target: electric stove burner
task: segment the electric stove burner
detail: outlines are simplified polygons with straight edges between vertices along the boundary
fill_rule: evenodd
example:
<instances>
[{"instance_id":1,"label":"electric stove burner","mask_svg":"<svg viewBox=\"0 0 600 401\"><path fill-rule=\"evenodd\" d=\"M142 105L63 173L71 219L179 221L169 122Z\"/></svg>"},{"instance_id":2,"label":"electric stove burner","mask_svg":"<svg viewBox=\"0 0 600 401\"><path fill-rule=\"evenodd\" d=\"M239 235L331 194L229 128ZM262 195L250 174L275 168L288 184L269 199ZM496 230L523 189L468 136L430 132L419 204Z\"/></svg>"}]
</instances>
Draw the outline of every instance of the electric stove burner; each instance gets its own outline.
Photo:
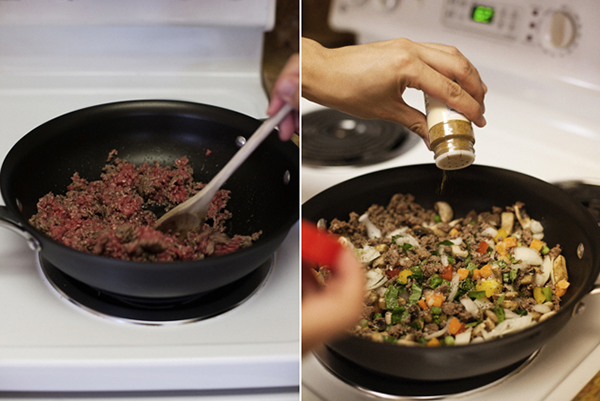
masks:
<instances>
[{"instance_id":1,"label":"electric stove burner","mask_svg":"<svg viewBox=\"0 0 600 401\"><path fill-rule=\"evenodd\" d=\"M559 187L581 202L590 212L600 227L600 183L587 182L573 180L575 181L565 181L554 183Z\"/></svg>"},{"instance_id":2,"label":"electric stove burner","mask_svg":"<svg viewBox=\"0 0 600 401\"><path fill-rule=\"evenodd\" d=\"M134 323L150 325L180 324L202 320L216 316L234 308L242 303L254 294L266 280L272 269L273 261L272 257L248 275L234 282L217 289L189 296L170 298L143 298L126 296L99 290L81 282L65 274L45 259L40 256L38 260L43 273L50 283L60 294L73 303L94 314L113 319Z\"/></svg>"},{"instance_id":3,"label":"electric stove burner","mask_svg":"<svg viewBox=\"0 0 600 401\"><path fill-rule=\"evenodd\" d=\"M397 156L406 150L404 145L412 131L401 125L383 120L369 120L357 118L333 109L324 109L302 115L302 157L303 163L319 166L356 166L373 164L385 161Z\"/></svg>"},{"instance_id":4,"label":"electric stove burner","mask_svg":"<svg viewBox=\"0 0 600 401\"><path fill-rule=\"evenodd\" d=\"M337 377L359 391L378 398L403 400L426 399L430 400L453 395L462 394L472 391L481 390L489 385L495 384L499 381L507 379L520 371L532 361L539 352L537 351L529 357L507 367L494 372L463 379L440 381L423 381L387 376L362 368L326 347L322 347L315 352L316 359Z\"/></svg>"}]
</instances>

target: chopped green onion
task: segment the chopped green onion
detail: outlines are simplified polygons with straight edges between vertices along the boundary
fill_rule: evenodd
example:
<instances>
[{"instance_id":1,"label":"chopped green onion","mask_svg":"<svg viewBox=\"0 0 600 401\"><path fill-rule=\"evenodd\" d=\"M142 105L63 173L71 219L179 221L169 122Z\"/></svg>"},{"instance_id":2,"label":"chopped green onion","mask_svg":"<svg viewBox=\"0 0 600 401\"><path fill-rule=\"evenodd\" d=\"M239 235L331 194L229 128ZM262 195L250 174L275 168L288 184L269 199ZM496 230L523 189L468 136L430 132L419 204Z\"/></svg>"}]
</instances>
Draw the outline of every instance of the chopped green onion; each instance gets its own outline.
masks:
<instances>
[{"instance_id":1,"label":"chopped green onion","mask_svg":"<svg viewBox=\"0 0 600 401\"><path fill-rule=\"evenodd\" d=\"M551 302L552 300L552 291L550 287L543 287L542 289L542 293L545 297L547 302Z\"/></svg>"},{"instance_id":2,"label":"chopped green onion","mask_svg":"<svg viewBox=\"0 0 600 401\"><path fill-rule=\"evenodd\" d=\"M386 308L389 310L393 310L394 308L399 306L398 298L399 294L399 288L394 285L390 285L386 290L384 294L384 299L386 304Z\"/></svg>"},{"instance_id":3,"label":"chopped green onion","mask_svg":"<svg viewBox=\"0 0 600 401\"><path fill-rule=\"evenodd\" d=\"M421 298L422 294L422 290L416 283L412 283L412 292L410 296L409 297L409 303L412 304L416 304Z\"/></svg>"},{"instance_id":4,"label":"chopped green onion","mask_svg":"<svg viewBox=\"0 0 600 401\"><path fill-rule=\"evenodd\" d=\"M430 288L434 289L438 287L442 284L444 280L437 274L433 274L435 275L432 275L429 281L429 284Z\"/></svg>"},{"instance_id":5,"label":"chopped green onion","mask_svg":"<svg viewBox=\"0 0 600 401\"><path fill-rule=\"evenodd\" d=\"M434 221L437 223L441 222L442 221L441 216L436 214L434 217Z\"/></svg>"},{"instance_id":6,"label":"chopped green onion","mask_svg":"<svg viewBox=\"0 0 600 401\"><path fill-rule=\"evenodd\" d=\"M416 266L410 269L413 274L410 277L414 280L419 283L422 283L423 281L423 272L419 266Z\"/></svg>"},{"instance_id":7,"label":"chopped green onion","mask_svg":"<svg viewBox=\"0 0 600 401\"><path fill-rule=\"evenodd\" d=\"M493 309L494 314L495 313L498 318L498 323L500 323L504 321L505 319L505 314L504 309L500 306L497 307Z\"/></svg>"},{"instance_id":8,"label":"chopped green onion","mask_svg":"<svg viewBox=\"0 0 600 401\"><path fill-rule=\"evenodd\" d=\"M486 297L486 292L484 291L470 291L469 290L468 295L471 299L481 299Z\"/></svg>"},{"instance_id":9,"label":"chopped green onion","mask_svg":"<svg viewBox=\"0 0 600 401\"><path fill-rule=\"evenodd\" d=\"M397 343L397 338L396 338L392 336L384 336L384 340L387 342L392 343Z\"/></svg>"}]
</instances>

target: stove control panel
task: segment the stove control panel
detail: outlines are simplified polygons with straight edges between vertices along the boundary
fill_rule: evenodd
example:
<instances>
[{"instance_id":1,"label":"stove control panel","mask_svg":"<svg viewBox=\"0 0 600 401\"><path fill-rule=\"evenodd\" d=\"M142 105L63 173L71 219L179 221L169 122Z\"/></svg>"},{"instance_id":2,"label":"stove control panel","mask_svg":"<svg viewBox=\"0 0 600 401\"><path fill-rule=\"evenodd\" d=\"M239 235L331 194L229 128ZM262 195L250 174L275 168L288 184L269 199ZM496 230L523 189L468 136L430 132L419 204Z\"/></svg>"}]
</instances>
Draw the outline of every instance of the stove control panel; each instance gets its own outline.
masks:
<instances>
[{"instance_id":1,"label":"stove control panel","mask_svg":"<svg viewBox=\"0 0 600 401\"><path fill-rule=\"evenodd\" d=\"M596 0L442 0L438 1L418 0L332 0L330 23L333 29L354 31L360 43L403 37L419 42L433 42L455 46L477 65L525 76L550 78L600 92L600 57L597 40L600 35L600 25L597 20L600 15L600 2Z\"/></svg>"},{"instance_id":2,"label":"stove control panel","mask_svg":"<svg viewBox=\"0 0 600 401\"><path fill-rule=\"evenodd\" d=\"M544 51L554 55L562 55L566 54L577 45L577 39L580 33L579 18L575 12L565 7L556 8L533 5L528 5L524 2L516 4L498 3L490 2L482 3L465 0L446 0L441 17L442 23L450 28L481 35L512 41L520 41L540 46Z\"/></svg>"}]
</instances>

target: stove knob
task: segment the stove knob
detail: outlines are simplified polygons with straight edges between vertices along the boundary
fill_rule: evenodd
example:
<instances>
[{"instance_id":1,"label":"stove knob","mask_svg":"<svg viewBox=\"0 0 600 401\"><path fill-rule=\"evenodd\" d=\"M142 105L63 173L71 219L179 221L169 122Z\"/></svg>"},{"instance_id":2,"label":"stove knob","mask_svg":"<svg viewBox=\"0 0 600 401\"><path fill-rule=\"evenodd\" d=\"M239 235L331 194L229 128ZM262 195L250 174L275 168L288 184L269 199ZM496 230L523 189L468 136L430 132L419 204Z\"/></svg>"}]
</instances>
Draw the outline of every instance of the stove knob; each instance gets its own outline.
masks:
<instances>
[{"instance_id":1,"label":"stove knob","mask_svg":"<svg viewBox=\"0 0 600 401\"><path fill-rule=\"evenodd\" d=\"M540 28L541 30L541 45L548 50L559 50L569 48L574 42L577 35L578 26L576 17L568 11L562 10L554 10L545 15Z\"/></svg>"}]
</instances>

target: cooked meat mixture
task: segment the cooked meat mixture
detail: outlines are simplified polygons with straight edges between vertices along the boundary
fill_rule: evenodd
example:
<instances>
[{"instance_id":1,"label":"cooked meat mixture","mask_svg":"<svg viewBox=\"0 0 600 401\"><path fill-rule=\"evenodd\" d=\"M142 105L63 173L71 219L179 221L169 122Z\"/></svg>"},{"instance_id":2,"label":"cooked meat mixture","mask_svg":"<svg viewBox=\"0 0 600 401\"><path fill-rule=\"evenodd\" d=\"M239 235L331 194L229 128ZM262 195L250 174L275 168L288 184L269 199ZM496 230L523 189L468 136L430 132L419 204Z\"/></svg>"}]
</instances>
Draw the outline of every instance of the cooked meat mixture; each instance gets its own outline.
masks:
<instances>
[{"instance_id":1,"label":"cooked meat mixture","mask_svg":"<svg viewBox=\"0 0 600 401\"><path fill-rule=\"evenodd\" d=\"M353 332L357 335L375 340L410 345L421 344L431 346L463 345L502 336L510 332L519 330L548 318L560 308L560 301L569 286L566 264L559 245L549 246L543 240L544 235L542 224L528 216L522 203L479 213L472 211L465 216L455 218L451 205L444 202L437 202L434 210L427 210L416 203L412 195L396 194L387 206L373 205L362 215L351 213L348 221L333 220L329 225L329 231L340 236L340 241L353 248L366 267L367 284L362 319ZM322 220L319 225L324 228L327 224Z\"/></svg>"},{"instance_id":2,"label":"cooked meat mixture","mask_svg":"<svg viewBox=\"0 0 600 401\"><path fill-rule=\"evenodd\" d=\"M158 218L152 210L161 209L168 210L192 196L206 185L193 180L193 171L186 156L176 160L173 166L161 167L156 161L151 165L145 163L137 167L131 163L116 157L116 151L111 151L100 180L89 182L75 173L65 195L47 194L39 200L37 213L29 220L33 226L56 241L78 250L98 255L127 260L150 261L194 260L217 255L222 255L250 245L261 233L256 233L251 236L236 235L231 238L225 234L225 224L232 214L225 209L230 196L230 191L221 189L214 197L207 216L207 222L182 238L155 230L153 226Z\"/></svg>"}]
</instances>

